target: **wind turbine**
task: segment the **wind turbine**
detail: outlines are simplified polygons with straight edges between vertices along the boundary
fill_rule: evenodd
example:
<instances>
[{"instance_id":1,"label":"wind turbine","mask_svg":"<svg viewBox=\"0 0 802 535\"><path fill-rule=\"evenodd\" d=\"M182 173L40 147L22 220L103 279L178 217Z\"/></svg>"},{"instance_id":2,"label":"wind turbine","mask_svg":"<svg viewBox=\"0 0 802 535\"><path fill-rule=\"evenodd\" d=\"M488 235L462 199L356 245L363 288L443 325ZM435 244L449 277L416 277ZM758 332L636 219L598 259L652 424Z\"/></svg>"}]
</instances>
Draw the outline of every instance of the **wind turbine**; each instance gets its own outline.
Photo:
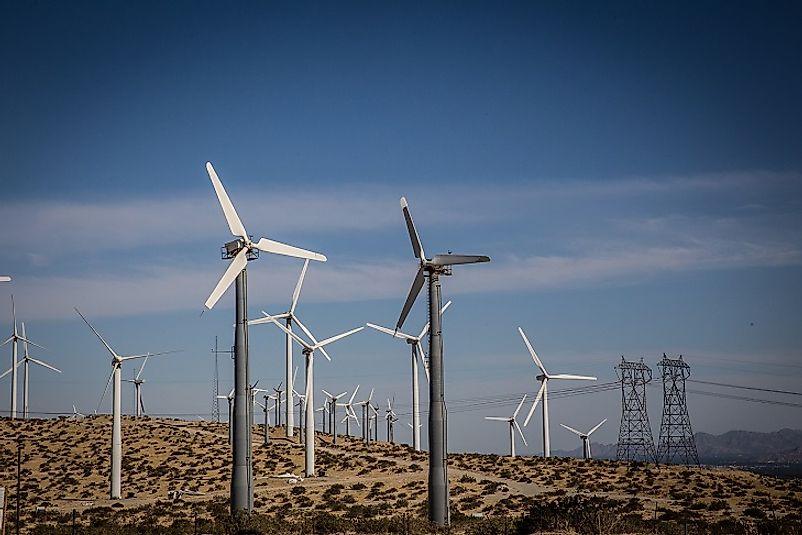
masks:
<instances>
[{"instance_id":1,"label":"wind turbine","mask_svg":"<svg viewBox=\"0 0 802 535\"><path fill-rule=\"evenodd\" d=\"M122 356L116 353L100 334L89 322L76 306L75 310L112 356L112 370L98 405L98 409L102 402L110 383L113 379L112 400L113 417L112 434L112 453L110 488L110 499L121 499L121 466L122 462L121 409L121 368L124 361L165 354L169 352L149 353Z\"/></svg>"},{"instance_id":2,"label":"wind turbine","mask_svg":"<svg viewBox=\"0 0 802 535\"><path fill-rule=\"evenodd\" d=\"M283 382L280 382L278 387L273 387L273 391L275 392L276 408L276 425L280 427L281 425L281 417L282 395L285 392L282 389ZM287 401L289 402L289 398Z\"/></svg>"},{"instance_id":3,"label":"wind turbine","mask_svg":"<svg viewBox=\"0 0 802 535\"><path fill-rule=\"evenodd\" d=\"M17 392L18 388L17 381L17 368L19 364L18 359L18 342L21 341L39 348L44 349L45 348L27 339L24 334L20 335L17 330L17 326L14 299L12 294L11 298L12 302L13 332L11 336L3 342L0 346L4 345L10 342L12 343L12 355L11 366L9 372L4 373L3 376L7 373L11 372L11 392L10 415L10 419L15 419L17 414Z\"/></svg>"},{"instance_id":4,"label":"wind turbine","mask_svg":"<svg viewBox=\"0 0 802 535\"><path fill-rule=\"evenodd\" d=\"M589 440L589 436L604 424L607 420L606 418L598 424L589 431L587 433L583 433L573 428L561 423L560 425L564 428L578 435L582 441L583 451L583 458L586 460L592 459L591 450L591 445Z\"/></svg>"},{"instance_id":5,"label":"wind turbine","mask_svg":"<svg viewBox=\"0 0 802 535\"><path fill-rule=\"evenodd\" d=\"M395 328L400 330L424 284L424 280L428 276L429 307L428 316L430 326L429 345L429 370L430 374L429 391L429 430L428 519L440 526L447 526L450 521L447 472L446 431L446 413L444 395L442 343L440 308L441 304L440 275L451 275L451 266L459 264L470 264L490 261L489 257L446 254L435 255L432 259L427 259L412 219L406 199L402 196L400 203L412 245L414 255L419 261L419 267Z\"/></svg>"},{"instance_id":6,"label":"wind turbine","mask_svg":"<svg viewBox=\"0 0 802 535\"><path fill-rule=\"evenodd\" d=\"M298 342L302 346L306 362L306 383L305 394L306 398L305 435L305 477L313 477L315 473L314 428L314 393L313 374L314 352L332 343L362 330L365 327L359 327L311 344L306 341L280 323L276 319L271 317L272 322ZM325 352L326 359L331 360Z\"/></svg>"},{"instance_id":7,"label":"wind turbine","mask_svg":"<svg viewBox=\"0 0 802 535\"><path fill-rule=\"evenodd\" d=\"M29 356L28 349L28 343L26 338L25 323L21 322L24 353L23 358L23 419L28 419L29 415L29 363L32 362L42 367L47 368L58 373L62 371L54 367L41 360Z\"/></svg>"},{"instance_id":8,"label":"wind turbine","mask_svg":"<svg viewBox=\"0 0 802 535\"><path fill-rule=\"evenodd\" d=\"M145 411L141 395L141 387L145 380L140 378L149 357L145 357L141 367L133 379L126 379L123 381L133 383L135 390L135 416L140 418Z\"/></svg>"},{"instance_id":9,"label":"wind turbine","mask_svg":"<svg viewBox=\"0 0 802 535\"><path fill-rule=\"evenodd\" d=\"M67 418L69 419L76 419L85 417L85 415L79 412L74 404L71 406L73 407L73 411L72 415Z\"/></svg>"},{"instance_id":10,"label":"wind turbine","mask_svg":"<svg viewBox=\"0 0 802 535\"><path fill-rule=\"evenodd\" d=\"M358 385L355 389L347 402L339 405L344 407L346 415L343 421L346 425L346 436L350 436L350 420L352 417L359 427L359 421L354 411L353 406L354 399L359 389L360 385Z\"/></svg>"},{"instance_id":11,"label":"wind turbine","mask_svg":"<svg viewBox=\"0 0 802 535\"><path fill-rule=\"evenodd\" d=\"M367 410L370 403L371 403L374 392L374 388L371 388L370 394L366 400L360 401L355 404L362 407L362 424L363 439L366 443L369 442L369 438L370 434L369 429L370 422L368 418L368 414Z\"/></svg>"},{"instance_id":12,"label":"wind turbine","mask_svg":"<svg viewBox=\"0 0 802 535\"><path fill-rule=\"evenodd\" d=\"M347 394L347 390L335 396L325 390L321 391L329 398L328 402L329 406L329 416L330 420L329 425L330 431L332 435L332 444L336 445L337 430L336 407L338 406L337 401L343 396Z\"/></svg>"},{"instance_id":13,"label":"wind turbine","mask_svg":"<svg viewBox=\"0 0 802 535\"><path fill-rule=\"evenodd\" d=\"M307 327L302 323L296 314L295 311L309 263L309 259L306 259L297 282L292 296L291 305L288 311L284 313L275 315L269 314L263 311L262 313L265 317L249 321L249 325L253 325L262 324L270 322L267 316L271 316L277 319L284 319L287 329L292 331L293 322L299 326L309 339L316 343L314 337ZM292 337L286 334L285 341L286 354L285 363L285 379L287 383L286 414L286 437L292 437L294 433L294 416L292 394L294 391L294 381L295 375L290 375L293 368ZM321 352L325 353L325 349L321 348ZM280 425L279 421L276 425Z\"/></svg>"},{"instance_id":14,"label":"wind turbine","mask_svg":"<svg viewBox=\"0 0 802 535\"><path fill-rule=\"evenodd\" d=\"M533 404L524 422L524 426L527 426L533 414L538 403L542 398L543 430L543 445L544 457L550 457L549 415L548 414L548 382L553 379L564 380L588 380L595 381L597 377L568 374L549 374L546 370L521 327L517 328L533 360L542 373L535 378L541 382L541 386L536 396Z\"/></svg>"},{"instance_id":15,"label":"wind turbine","mask_svg":"<svg viewBox=\"0 0 802 535\"><path fill-rule=\"evenodd\" d=\"M321 412L322 419L321 424L321 432L325 434L326 432L326 424L327 420L330 420L329 413L328 401L324 400L320 408L315 409L315 412Z\"/></svg>"},{"instance_id":16,"label":"wind turbine","mask_svg":"<svg viewBox=\"0 0 802 535\"><path fill-rule=\"evenodd\" d=\"M413 422L411 425L413 429L413 448L417 451L421 450L420 431L421 426L420 419L420 401L418 365L418 359L420 359L428 382L429 376L429 372L425 353L421 342L423 338L428 332L431 324L428 321L418 336L409 335L398 330L389 329L375 324L367 323L368 326L374 329L405 341L411 347L412 379L412 390ZM440 311L441 316L448 308L452 302L448 301Z\"/></svg>"},{"instance_id":17,"label":"wind turbine","mask_svg":"<svg viewBox=\"0 0 802 535\"><path fill-rule=\"evenodd\" d=\"M385 418L387 426L387 443L394 443L394 424L398 419L392 407L390 399L387 399L388 407L385 414Z\"/></svg>"},{"instance_id":18,"label":"wind turbine","mask_svg":"<svg viewBox=\"0 0 802 535\"><path fill-rule=\"evenodd\" d=\"M527 396L525 393L511 417L499 417L491 416L485 417L486 420L503 421L509 423L510 449L510 457L514 459L516 455L515 450L515 430L517 430L526 447L528 445L524 436L521 428L516 419L519 412L522 407Z\"/></svg>"},{"instance_id":19,"label":"wind turbine","mask_svg":"<svg viewBox=\"0 0 802 535\"><path fill-rule=\"evenodd\" d=\"M227 423L228 431L228 443L231 445L233 441L233 427L232 425L233 413L234 389L233 387L229 394L225 396L221 395L216 396L217 399L223 399L227 400L228 408L228 419Z\"/></svg>"},{"instance_id":20,"label":"wind turbine","mask_svg":"<svg viewBox=\"0 0 802 535\"><path fill-rule=\"evenodd\" d=\"M247 332L247 261L258 258L259 251L320 261L327 261L324 255L292 246L262 237L258 242L253 242L241 221L232 203L211 163L207 162L206 169L231 232L236 239L226 243L223 248L223 258L232 260L205 303L205 308L210 310L235 279L236 322L234 355L235 365L234 387L235 391L233 422L233 456L230 506L232 514L242 511L250 512L253 508L253 486L250 454L251 430L249 423L249 405L248 394L249 382Z\"/></svg>"}]
</instances>

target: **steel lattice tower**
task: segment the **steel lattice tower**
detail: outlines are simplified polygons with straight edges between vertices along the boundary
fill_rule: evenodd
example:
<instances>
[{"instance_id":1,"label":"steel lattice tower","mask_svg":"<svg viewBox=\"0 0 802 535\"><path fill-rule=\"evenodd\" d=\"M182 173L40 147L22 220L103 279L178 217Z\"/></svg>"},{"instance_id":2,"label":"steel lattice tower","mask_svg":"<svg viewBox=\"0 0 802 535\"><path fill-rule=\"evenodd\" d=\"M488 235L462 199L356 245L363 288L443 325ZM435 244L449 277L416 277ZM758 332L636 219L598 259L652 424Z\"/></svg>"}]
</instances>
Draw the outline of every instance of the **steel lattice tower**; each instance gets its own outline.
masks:
<instances>
[{"instance_id":1,"label":"steel lattice tower","mask_svg":"<svg viewBox=\"0 0 802 535\"><path fill-rule=\"evenodd\" d=\"M646 386L652 379L651 369L644 363L642 357L639 362L626 361L622 355L622 360L616 367L617 376L621 382L622 394L622 415L616 456L619 461L633 461L637 460L657 462L651 427L648 418L646 400Z\"/></svg>"},{"instance_id":2,"label":"steel lattice tower","mask_svg":"<svg viewBox=\"0 0 802 535\"><path fill-rule=\"evenodd\" d=\"M673 463L699 466L699 459L687 407L685 383L690 374L690 368L680 355L678 359L670 359L663 353L663 359L657 364L661 369L663 385L663 411L659 437L658 456L661 462L669 464Z\"/></svg>"}]
</instances>

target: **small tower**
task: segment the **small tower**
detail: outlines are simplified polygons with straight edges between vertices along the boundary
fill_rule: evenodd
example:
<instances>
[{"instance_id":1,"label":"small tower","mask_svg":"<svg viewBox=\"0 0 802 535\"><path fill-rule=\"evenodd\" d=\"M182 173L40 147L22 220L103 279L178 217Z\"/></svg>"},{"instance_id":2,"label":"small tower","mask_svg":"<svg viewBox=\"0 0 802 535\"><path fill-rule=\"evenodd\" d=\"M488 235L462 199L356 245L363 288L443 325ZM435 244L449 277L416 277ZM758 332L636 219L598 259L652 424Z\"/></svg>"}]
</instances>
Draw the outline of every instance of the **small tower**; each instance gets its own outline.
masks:
<instances>
[{"instance_id":1,"label":"small tower","mask_svg":"<svg viewBox=\"0 0 802 535\"><path fill-rule=\"evenodd\" d=\"M622 413L616 458L620 461L657 461L651 428L647 412L646 397L646 386L652 379L651 369L644 363L642 357L639 362L625 360L622 355L622 360L616 367L617 376L621 382L622 396Z\"/></svg>"},{"instance_id":2,"label":"small tower","mask_svg":"<svg viewBox=\"0 0 802 535\"><path fill-rule=\"evenodd\" d=\"M657 364L661 369L664 395L662 420L660 430L658 450L658 457L661 462L668 464L700 465L687 407L685 383L690 374L690 368L680 355L678 359L670 359L663 353L663 359Z\"/></svg>"}]
</instances>

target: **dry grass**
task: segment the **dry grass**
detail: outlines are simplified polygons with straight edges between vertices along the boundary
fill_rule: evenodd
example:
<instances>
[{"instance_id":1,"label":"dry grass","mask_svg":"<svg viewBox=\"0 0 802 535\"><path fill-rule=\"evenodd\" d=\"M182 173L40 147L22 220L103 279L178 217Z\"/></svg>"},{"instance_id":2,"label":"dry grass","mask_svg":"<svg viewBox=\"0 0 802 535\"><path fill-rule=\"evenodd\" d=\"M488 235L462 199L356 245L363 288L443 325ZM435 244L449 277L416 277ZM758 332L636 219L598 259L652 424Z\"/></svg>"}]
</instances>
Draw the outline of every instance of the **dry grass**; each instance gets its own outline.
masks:
<instances>
[{"instance_id":1,"label":"dry grass","mask_svg":"<svg viewBox=\"0 0 802 535\"><path fill-rule=\"evenodd\" d=\"M108 500L109 457L111 422L108 416L69 420L0 421L0 436L11 439L21 433L24 439L21 480L24 521L31 520L37 505L58 512L114 507L142 516L142 506L166 504L169 490L185 490L203 493L198 496L183 496L183 503L218 501L229 495L230 456L226 425L206 422L124 417L123 422L123 501ZM456 454L449 457L449 474L453 512L491 516L526 513L537 499L578 495L603 497L626 501L631 511L649 518L657 507L662 516L682 512L685 516L713 521L754 515L756 510L781 517L802 507L802 486L798 480L783 480L732 469L694 469L571 459L510 458L493 455ZM414 452L407 446L378 443L366 445L356 438L339 437L335 448L327 435L317 435L317 477L293 483L272 476L287 472L302 473L303 447L283 437L283 429L273 429L270 446L262 446L261 428L254 428L255 511L278 515L301 509L339 513L354 509L371 516L387 514L425 516L426 500L427 454ZM0 484L9 490L8 505L14 504L16 479L16 444L0 440Z\"/></svg>"}]
</instances>

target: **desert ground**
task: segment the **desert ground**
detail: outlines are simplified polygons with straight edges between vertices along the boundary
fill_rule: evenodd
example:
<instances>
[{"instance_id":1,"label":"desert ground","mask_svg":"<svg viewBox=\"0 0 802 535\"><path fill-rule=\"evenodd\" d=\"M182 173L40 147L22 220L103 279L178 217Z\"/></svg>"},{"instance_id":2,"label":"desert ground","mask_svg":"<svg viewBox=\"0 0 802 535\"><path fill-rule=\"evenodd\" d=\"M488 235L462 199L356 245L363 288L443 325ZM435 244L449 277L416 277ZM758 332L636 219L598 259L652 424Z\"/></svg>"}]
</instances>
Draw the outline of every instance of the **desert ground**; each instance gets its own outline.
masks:
<instances>
[{"instance_id":1,"label":"desert ground","mask_svg":"<svg viewBox=\"0 0 802 535\"><path fill-rule=\"evenodd\" d=\"M190 533L226 512L229 487L230 455L226 423L149 418L123 417L123 500L108 499L111 417L99 416L73 419L0 420L0 485L7 489L8 534L16 504L17 466L17 436L23 436L20 475L21 533L70 523L74 512L78 526L102 526L109 522L134 525L167 526L182 522ZM802 481L784 480L728 468L692 468L609 461L530 457L511 458L485 454L451 454L448 460L452 519L501 519L497 533L505 533L528 518L534 532L541 516L551 522L545 528L565 533L584 530L571 520L592 512L592 532L623 532L625 522L634 521L643 529L651 522L667 527L714 526L720 532L751 532L763 522L785 522L783 532L797 533L802 502ZM263 445L263 426L253 426L253 466L256 513L272 518L292 518L298 531L327 532L322 525L303 527L319 514L350 519L403 518L407 525L400 531L413 532L426 516L427 454L404 445L381 442L363 443L361 438L340 436L334 446L329 435L317 433L317 477L296 480L275 477L284 473L302 474L303 448L297 439L285 439L283 428L273 428L269 445Z\"/></svg>"}]
</instances>

